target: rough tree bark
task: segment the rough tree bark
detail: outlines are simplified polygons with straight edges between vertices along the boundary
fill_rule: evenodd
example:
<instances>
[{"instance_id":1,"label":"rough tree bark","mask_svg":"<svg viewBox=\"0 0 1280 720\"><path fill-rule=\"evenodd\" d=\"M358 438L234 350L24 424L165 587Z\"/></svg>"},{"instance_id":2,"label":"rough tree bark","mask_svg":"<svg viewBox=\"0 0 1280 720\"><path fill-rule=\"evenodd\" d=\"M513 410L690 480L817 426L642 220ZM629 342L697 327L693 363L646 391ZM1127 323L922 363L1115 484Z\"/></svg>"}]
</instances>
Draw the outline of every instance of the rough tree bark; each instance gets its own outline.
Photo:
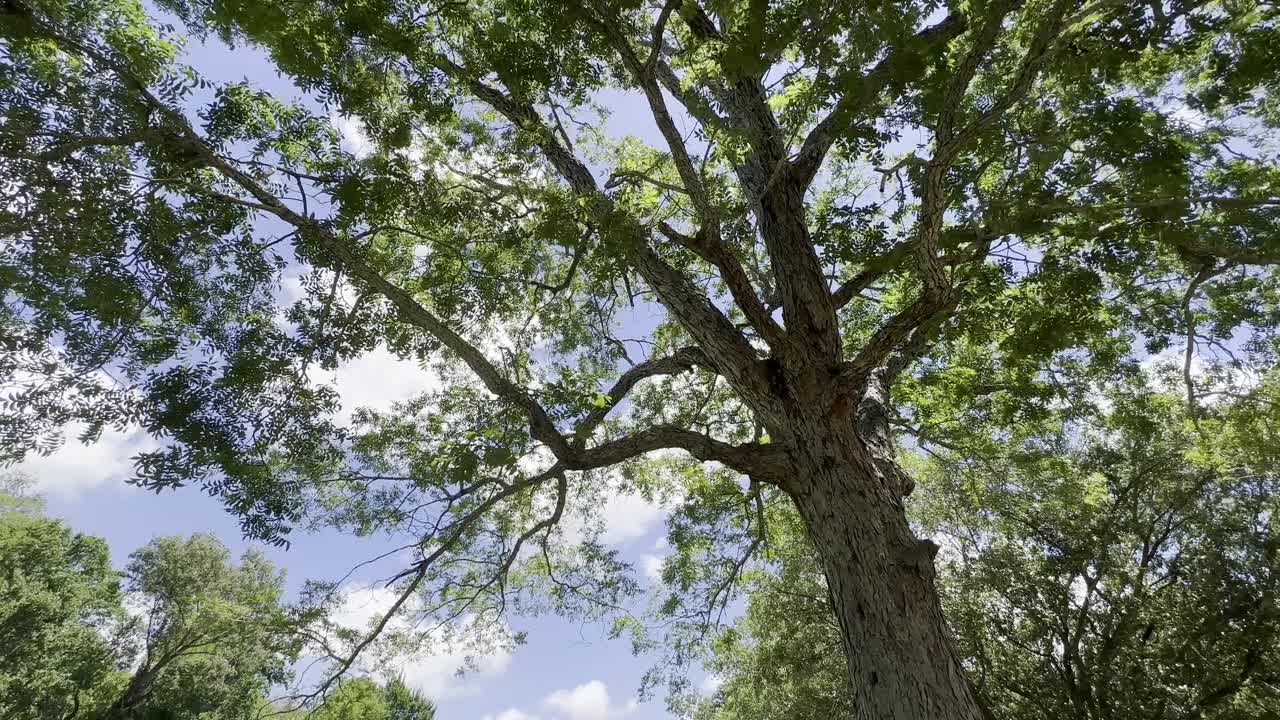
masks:
<instances>
[{"instance_id":1,"label":"rough tree bark","mask_svg":"<svg viewBox=\"0 0 1280 720\"><path fill-rule=\"evenodd\" d=\"M834 399L828 383L804 381L815 376L811 364L817 359L792 356L788 359L800 367L784 366L785 414L772 423L784 439L794 474L780 484L794 502L818 551L841 634L858 718L881 720L975 720L988 717L967 678L946 623L934 581L934 557L938 546L914 536L905 517L904 499L914 488L911 479L896 465L887 412L892 371L902 360L889 360L889 368L873 375L860 398Z\"/></svg>"},{"instance_id":2,"label":"rough tree bark","mask_svg":"<svg viewBox=\"0 0 1280 720\"><path fill-rule=\"evenodd\" d=\"M796 460L800 470L792 495L821 558L841 634L858 718L917 720L936 719L975 720L984 716L965 675L944 619L934 583L933 555L937 546L915 537L908 525L896 484L886 476L864 442L848 428L832 427L829 433Z\"/></svg>"},{"instance_id":3,"label":"rough tree bark","mask_svg":"<svg viewBox=\"0 0 1280 720\"><path fill-rule=\"evenodd\" d=\"M926 287L920 298L882 326L851 359L845 358L837 316L840 303L829 288L807 224L806 195L824 156L842 130L840 119L871 100L892 76L899 54L891 53L867 76L864 91L845 98L806 140L799 155L792 160L759 77L733 77L711 90L728 116L723 118L691 101L679 87L667 87L686 109L706 125L725 122L747 133L752 152L735 169L771 261L770 271L780 300L784 327L776 326L745 279L735 255L721 243L718 213L710 207L681 137L675 131L656 83L670 77L640 63L608 9L598 6L598 22L647 97L702 224L695 238L667 228L667 234L715 266L770 353L763 359L701 290L656 252L651 232L617 211L583 163L544 126L539 146L546 158L604 226L631 228L631 263L667 309L785 451L787 470L753 473L749 462L733 465L759 481L778 485L794 499L821 555L842 633L858 715L862 718L972 720L985 717L951 642L933 579L933 545L913 537L902 505L912 483L896 466L886 416L892 379L928 339L928 327L951 308L956 296L937 253L945 199L941 183L947 167L973 126L965 126L956 139L949 128L930 167L934 186L926 198L915 248ZM448 63L440 67L509 119L530 127L541 124L535 109L467 75L463 68ZM675 0L691 33L702 41L719 41L717 26L697 3ZM981 38L952 83L952 115L992 37ZM955 14L915 36L923 44L941 43L961 33L967 23ZM992 35L1011 4L1002 7L984 28Z\"/></svg>"}]
</instances>

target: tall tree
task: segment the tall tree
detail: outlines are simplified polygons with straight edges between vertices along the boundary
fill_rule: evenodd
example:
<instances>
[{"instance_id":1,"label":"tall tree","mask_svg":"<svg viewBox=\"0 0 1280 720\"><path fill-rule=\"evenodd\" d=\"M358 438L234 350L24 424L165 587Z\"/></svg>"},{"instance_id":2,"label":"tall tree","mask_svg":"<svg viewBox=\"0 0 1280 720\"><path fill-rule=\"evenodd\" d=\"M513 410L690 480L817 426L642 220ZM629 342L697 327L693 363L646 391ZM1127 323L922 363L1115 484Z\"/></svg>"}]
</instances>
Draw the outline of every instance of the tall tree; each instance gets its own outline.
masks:
<instances>
[{"instance_id":1,"label":"tall tree","mask_svg":"<svg viewBox=\"0 0 1280 720\"><path fill-rule=\"evenodd\" d=\"M282 577L258 553L248 552L237 566L229 561L227 550L213 537L197 534L188 539L160 538L135 552L125 574L113 570L104 540L71 532L62 521L43 516L39 500L22 492L21 484L6 480L4 489L22 494L0 493L0 715L16 720L58 718L154 720L203 717L231 720L261 717L273 693L281 693L303 648L304 624L319 619L309 612L298 613L280 603ZM379 689L379 720L430 720L435 709L429 701L397 680Z\"/></svg>"},{"instance_id":2,"label":"tall tree","mask_svg":"<svg viewBox=\"0 0 1280 720\"><path fill-rule=\"evenodd\" d=\"M140 422L168 445L138 458L138 480L151 488L197 483L223 498L253 536L277 541L308 512L355 531L408 531L419 559L397 579L401 594L389 612L493 620L515 596L543 590L565 611L598 612L635 590L616 555L596 542L565 548L556 526L610 488L670 490L671 473L647 472L640 459L662 449L744 475L738 528L748 528L765 496L793 502L816 549L829 587L859 717L977 718L982 712L945 623L934 580L934 544L915 536L903 510L914 481L896 464L891 417L913 412L903 382L989 410L1032 413L1057 399L1064 365L1089 365L1096 374L1179 341L1188 405L1217 390L1194 362L1202 349L1226 348L1243 364L1271 364L1274 353L1277 192L1273 151L1276 9L1269 4L1091 0L854 3L801 0L590 0L584 3L163 0L192 31L258 47L311 98L363 128L369 147L346 153L325 118L239 83L212 88L174 60L178 46L131 0L10 0L4 3L0 143L4 371L26 386L6 396L5 455L53 447L63 423L79 419L91 440L103 427ZM341 428L332 418L337 396L316 374L378 347L437 366L445 389ZM660 144L606 136L592 109L599 98L621 96L647 109ZM740 563L724 563L725 578L698 580L714 605ZM351 665L373 636L354 642L326 684ZM283 299L283 274L301 275L301 299Z\"/></svg>"},{"instance_id":3,"label":"tall tree","mask_svg":"<svg viewBox=\"0 0 1280 720\"><path fill-rule=\"evenodd\" d=\"M319 709L299 717L309 717L318 720L434 720L435 712L433 703L418 692L410 688L400 678L394 678L380 686L366 676L348 680L336 686Z\"/></svg>"},{"instance_id":4,"label":"tall tree","mask_svg":"<svg viewBox=\"0 0 1280 720\"><path fill-rule=\"evenodd\" d=\"M1177 395L1129 389L1107 393L1110 405L1102 416L1033 430L1000 454L977 450L973 428L941 432L914 461L922 485L912 519L945 542L938 569L943 602L980 696L997 717L1024 720L1056 718L1271 718L1280 712L1277 594L1280 588L1280 528L1276 527L1278 447L1273 411L1278 386L1274 378L1255 389L1247 400L1216 405L1202 422L1213 431L1199 434ZM723 683L691 713L698 718L819 718L847 716L843 662L831 649L840 639L821 573L793 511L780 507L769 516L770 564L749 573L748 612L717 638L707 664Z\"/></svg>"},{"instance_id":5,"label":"tall tree","mask_svg":"<svg viewBox=\"0 0 1280 720\"><path fill-rule=\"evenodd\" d=\"M382 690L388 711L387 720L435 720L435 704L420 692L410 687L399 677L394 677L385 684Z\"/></svg>"},{"instance_id":6,"label":"tall tree","mask_svg":"<svg viewBox=\"0 0 1280 720\"><path fill-rule=\"evenodd\" d=\"M197 534L187 538L159 538L133 553L126 572L126 588L137 607L140 657L127 682L101 717L107 720L141 717L156 718L186 718L212 713L221 718L254 718L261 712L265 696L290 678L291 667L302 651L302 642L290 615L280 603L283 577L259 552L246 551L239 564L231 563L227 549L213 536Z\"/></svg>"},{"instance_id":7,"label":"tall tree","mask_svg":"<svg viewBox=\"0 0 1280 720\"><path fill-rule=\"evenodd\" d=\"M119 576L111 567L106 545L100 538L73 533L60 521L44 516L34 497L3 492L17 487L0 489L0 715L17 720L85 717L110 701L110 680L127 648Z\"/></svg>"}]
</instances>

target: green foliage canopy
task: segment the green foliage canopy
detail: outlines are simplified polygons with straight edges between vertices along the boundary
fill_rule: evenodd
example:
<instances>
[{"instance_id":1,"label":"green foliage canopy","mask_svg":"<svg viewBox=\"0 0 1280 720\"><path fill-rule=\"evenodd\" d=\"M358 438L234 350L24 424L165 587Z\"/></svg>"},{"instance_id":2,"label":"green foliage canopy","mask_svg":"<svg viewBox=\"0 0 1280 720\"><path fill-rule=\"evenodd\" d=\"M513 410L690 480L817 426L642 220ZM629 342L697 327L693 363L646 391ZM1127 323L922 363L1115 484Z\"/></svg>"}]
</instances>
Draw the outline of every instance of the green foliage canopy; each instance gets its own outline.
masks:
<instances>
[{"instance_id":1,"label":"green foliage canopy","mask_svg":"<svg viewBox=\"0 0 1280 720\"><path fill-rule=\"evenodd\" d=\"M1276 525L1278 440L1273 412L1277 388L1272 377L1248 399L1215 404L1202 422L1213 430L1198 433L1180 396L1143 387L1111 388L1107 409L1079 418L1024 435L998 455L972 445L969 430L943 428L913 451L908 462L921 482L912 515L930 535L940 539L939 583L952 628L981 697L997 718L1124 717L1270 718L1280 712L1277 595L1280 590L1280 529ZM746 577L747 611L716 638L706 666L723 681L711 697L686 699L693 717L711 720L776 717L821 718L849 716L846 670L821 568L794 512L784 507L770 512L766 562Z\"/></svg>"},{"instance_id":2,"label":"green foliage canopy","mask_svg":"<svg viewBox=\"0 0 1280 720\"><path fill-rule=\"evenodd\" d=\"M0 714L18 720L70 717L81 708L104 702L101 689L119 667L120 658L128 649L119 575L112 569L106 544L99 538L74 533L61 522L43 516L30 497L5 494L0 495L4 508L0 508Z\"/></svg>"},{"instance_id":3,"label":"green foliage canopy","mask_svg":"<svg viewBox=\"0 0 1280 720\"><path fill-rule=\"evenodd\" d=\"M281 603L282 576L258 552L247 552L238 564L231 562L225 547L212 536L197 534L187 538L159 538L133 553L125 573L113 570L104 540L71 532L63 522L45 516L30 496L3 495L0 524L0 715L14 719L83 718L90 720L172 720L185 719L250 720L271 709L270 698L287 690L299 659L319 624L314 610L296 611ZM430 720L434 709L429 702L396 680L377 690L385 696L375 720Z\"/></svg>"},{"instance_id":4,"label":"green foliage canopy","mask_svg":"<svg viewBox=\"0 0 1280 720\"><path fill-rule=\"evenodd\" d=\"M195 484L224 499L250 536L281 544L301 522L407 534L418 557L399 579L398 610L492 623L513 605L609 615L639 589L616 552L598 542L566 543L561 523L616 490L685 499L672 610L710 624L759 540L761 507L795 500L830 581L862 713L893 701L896 677L910 687L946 680L920 697L969 696L955 665L933 667L911 631L945 635L928 561L860 566L859 561L923 553L902 512L914 481L895 456L896 419L921 432L963 417L988 448L1050 419L1055 404L1085 407L1089 386L1132 380L1144 355L1177 349L1191 422L1203 424L1211 393L1240 393L1240 376L1275 365L1277 304L1276 8L1265 2L974 1L817 4L806 0L593 0L586 3L166 0L190 32L258 47L323 109L357 120L371 142L367 152L347 152L324 115L239 83L213 87L179 62L182 39L129 0L9 0L0 7L0 286L0 373L22 387L5 395L0 430L5 459L54 448L67 421L82 422L89 441L107 427L140 424L166 444L139 457L136 481L153 489ZM382 346L440 377L439 391L338 424L336 391L316 376ZM648 109L661 144L605 134L598 99L623 92ZM921 600L877 628L850 619L879 593L853 578L865 570ZM859 548L836 505L870 512ZM862 630L892 638L900 653L859 652ZM373 638L352 639L334 679ZM645 313L658 319L637 341L629 333ZM285 277L300 279L299 297L283 296ZM970 697L955 716L976 716Z\"/></svg>"}]
</instances>

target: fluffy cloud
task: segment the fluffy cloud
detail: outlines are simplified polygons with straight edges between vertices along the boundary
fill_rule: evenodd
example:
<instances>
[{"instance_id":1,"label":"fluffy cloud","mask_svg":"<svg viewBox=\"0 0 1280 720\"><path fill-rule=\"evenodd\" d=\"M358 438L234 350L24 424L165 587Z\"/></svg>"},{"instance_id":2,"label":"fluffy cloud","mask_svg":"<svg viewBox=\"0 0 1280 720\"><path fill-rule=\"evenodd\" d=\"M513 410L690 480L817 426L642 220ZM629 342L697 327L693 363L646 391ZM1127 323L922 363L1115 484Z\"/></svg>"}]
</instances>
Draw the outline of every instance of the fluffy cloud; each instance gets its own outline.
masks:
<instances>
[{"instance_id":1,"label":"fluffy cloud","mask_svg":"<svg viewBox=\"0 0 1280 720\"><path fill-rule=\"evenodd\" d=\"M589 494L580 504L582 512L567 512L560 525L566 540L572 543L582 542L597 525L601 527L600 542L609 545L622 545L646 535L669 511L674 501L664 503L646 499L639 494L620 489L617 477L606 471L596 475L596 482L609 483L598 498ZM520 471L531 475L545 470L554 464L554 456L544 447L540 446L519 461Z\"/></svg>"},{"instance_id":2,"label":"fluffy cloud","mask_svg":"<svg viewBox=\"0 0 1280 720\"><path fill-rule=\"evenodd\" d=\"M355 408L365 407L380 410L388 410L392 404L440 387L440 379L436 373L422 367L414 361L402 360L384 347L378 348L341 365L336 372L325 378L319 378L333 383L341 397L342 409L338 416L341 421L348 423Z\"/></svg>"},{"instance_id":3,"label":"fluffy cloud","mask_svg":"<svg viewBox=\"0 0 1280 720\"><path fill-rule=\"evenodd\" d=\"M665 557L652 554L643 554L640 559L640 564L644 575L653 583L658 583L661 579L662 571Z\"/></svg>"},{"instance_id":4,"label":"fluffy cloud","mask_svg":"<svg viewBox=\"0 0 1280 720\"><path fill-rule=\"evenodd\" d=\"M1197 353L1191 357L1190 373L1199 391L1208 390L1203 384L1212 383L1228 385L1239 391L1245 391L1257 387L1262 380L1261 376L1251 370L1235 368L1219 368L1215 370ZM1157 354L1149 356L1140 363L1151 386L1158 387L1160 379L1176 378L1175 382L1182 383L1181 374L1185 361L1185 349L1179 346L1169 348ZM1203 404L1211 404L1220 398L1210 396L1201 400Z\"/></svg>"},{"instance_id":5,"label":"fluffy cloud","mask_svg":"<svg viewBox=\"0 0 1280 720\"><path fill-rule=\"evenodd\" d=\"M637 494L611 494L601 511L604 527L601 539L606 544L618 545L644 536L667 513L662 504L647 500Z\"/></svg>"},{"instance_id":6,"label":"fluffy cloud","mask_svg":"<svg viewBox=\"0 0 1280 720\"><path fill-rule=\"evenodd\" d=\"M592 680L573 688L557 690L548 695L544 701L545 706L567 720L616 720L630 714L638 706L635 698L620 706L611 704L606 684L598 680Z\"/></svg>"},{"instance_id":7,"label":"fluffy cloud","mask_svg":"<svg viewBox=\"0 0 1280 720\"><path fill-rule=\"evenodd\" d=\"M468 666L468 657L474 655L463 642L447 642L415 652L376 657L375 661L358 668L361 673L386 677L398 675L408 684L434 699L439 699L466 694L474 689L458 672ZM397 598L397 590L376 586L349 591L331 618L336 624L365 631L375 619L387 613ZM495 677L505 672L511 661L510 651L499 642L491 652L475 658L474 677ZM507 632L506 628L480 628L474 626L473 619L464 617L456 624L463 635L494 642ZM410 623L402 616L393 620L387 627L394 631L406 631ZM520 716L500 716L495 720L522 720Z\"/></svg>"},{"instance_id":8,"label":"fluffy cloud","mask_svg":"<svg viewBox=\"0 0 1280 720\"><path fill-rule=\"evenodd\" d=\"M347 150L358 158L362 158L368 155L373 149L373 145L366 132L363 120L358 117L335 114L330 115L330 123L339 135L343 149Z\"/></svg>"},{"instance_id":9,"label":"fluffy cloud","mask_svg":"<svg viewBox=\"0 0 1280 720\"><path fill-rule=\"evenodd\" d=\"M599 541L607 545L620 546L644 536L665 516L669 508L663 503L647 500L638 494L625 492L616 488L610 488L599 498L584 498L577 511L567 511L560 525L566 540L571 543L581 542L599 526L600 532Z\"/></svg>"},{"instance_id":10,"label":"fluffy cloud","mask_svg":"<svg viewBox=\"0 0 1280 720\"><path fill-rule=\"evenodd\" d=\"M401 359L382 345L375 349L340 365L335 372L325 372L313 368L309 375L313 382L332 384L338 391L342 406L337 418L341 423L349 423L355 409L365 407L377 410L388 410L393 403L440 387L441 381L436 371L424 368L414 361ZM294 274L283 277L278 298L282 309L303 298L306 292L301 275ZM354 303L357 292L351 284L341 283L340 290L343 300L348 306ZM277 320L284 325L288 324L282 310Z\"/></svg>"},{"instance_id":11,"label":"fluffy cloud","mask_svg":"<svg viewBox=\"0 0 1280 720\"><path fill-rule=\"evenodd\" d=\"M622 704L614 704L611 699L606 684L599 680L592 680L572 688L555 690L544 698L543 706L547 713L548 720L621 720L635 711L639 702L633 698ZM481 720L541 720L541 717L513 707L494 715L485 715Z\"/></svg>"},{"instance_id":12,"label":"fluffy cloud","mask_svg":"<svg viewBox=\"0 0 1280 720\"><path fill-rule=\"evenodd\" d=\"M103 432L97 442L87 445L81 444L75 437L84 430L84 425L70 424L65 431L67 442L50 456L30 456L17 467L18 471L34 478L36 492L56 494L66 498L74 498L84 491L108 483L114 483L120 488L127 488L123 481L132 474L133 464L132 457L140 452L156 449L156 442L142 430L123 432L108 430Z\"/></svg>"},{"instance_id":13,"label":"fluffy cloud","mask_svg":"<svg viewBox=\"0 0 1280 720\"><path fill-rule=\"evenodd\" d=\"M482 720L540 720L537 716L531 715L516 708L509 708L496 715L488 714L483 716Z\"/></svg>"}]
</instances>

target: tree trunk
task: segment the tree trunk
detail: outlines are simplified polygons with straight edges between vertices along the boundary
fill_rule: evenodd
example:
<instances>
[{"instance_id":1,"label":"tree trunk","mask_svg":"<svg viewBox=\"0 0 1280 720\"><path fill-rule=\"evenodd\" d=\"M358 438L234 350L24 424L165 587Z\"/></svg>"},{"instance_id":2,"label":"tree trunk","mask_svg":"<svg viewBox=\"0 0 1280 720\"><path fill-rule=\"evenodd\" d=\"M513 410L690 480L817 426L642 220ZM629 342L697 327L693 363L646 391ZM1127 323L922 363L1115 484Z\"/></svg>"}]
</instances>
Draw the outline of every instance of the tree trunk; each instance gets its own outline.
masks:
<instances>
[{"instance_id":1,"label":"tree trunk","mask_svg":"<svg viewBox=\"0 0 1280 720\"><path fill-rule=\"evenodd\" d=\"M150 687L158 671L158 667L153 667L144 662L143 666L136 671L123 691L101 716L102 720L126 720L132 711L146 699L150 692Z\"/></svg>"},{"instance_id":2,"label":"tree trunk","mask_svg":"<svg viewBox=\"0 0 1280 720\"><path fill-rule=\"evenodd\" d=\"M917 539L909 529L901 499L910 490L890 468L892 461L874 441L868 443L848 426L807 447L791 493L820 555L843 640L858 718L881 720L978 720L986 716L966 677L945 621L934 582L934 543Z\"/></svg>"}]
</instances>

